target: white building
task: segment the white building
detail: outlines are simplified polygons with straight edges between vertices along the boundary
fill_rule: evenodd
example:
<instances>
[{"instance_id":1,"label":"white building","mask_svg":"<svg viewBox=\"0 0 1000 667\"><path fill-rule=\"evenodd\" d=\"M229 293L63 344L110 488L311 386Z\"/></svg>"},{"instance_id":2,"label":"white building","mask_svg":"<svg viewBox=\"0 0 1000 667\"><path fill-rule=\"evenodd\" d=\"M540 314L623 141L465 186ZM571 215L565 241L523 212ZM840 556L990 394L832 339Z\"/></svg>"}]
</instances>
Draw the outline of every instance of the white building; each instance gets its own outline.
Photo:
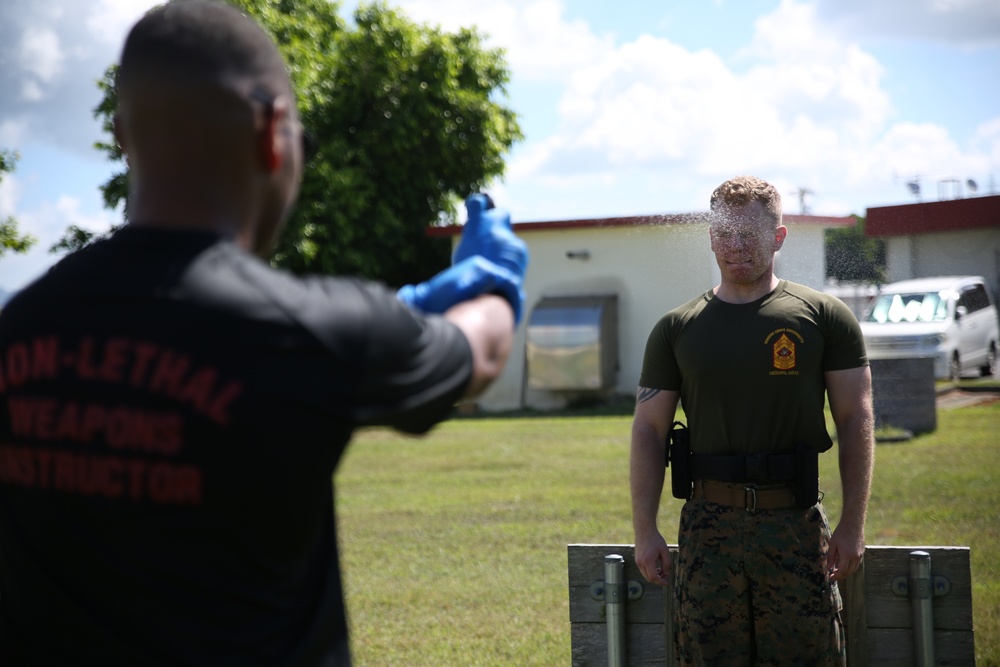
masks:
<instances>
[{"instance_id":1,"label":"white building","mask_svg":"<svg viewBox=\"0 0 1000 667\"><path fill-rule=\"evenodd\" d=\"M496 383L479 400L479 407L491 411L531 407L542 409L563 407L571 398L599 393L633 396L637 387L646 340L654 324L667 311L682 304L718 283L720 278L714 254L710 250L706 213L527 223L514 224L516 233L529 245L530 263L525 283L526 308L507 367ZM600 300L581 301L585 297L603 297L605 303L611 301L611 332L599 341L600 352L612 357L611 373L605 375L601 386L572 390L537 389L538 366L528 368L528 329L535 315L535 338L539 331L537 311L552 299L569 297L592 306ZM822 290L825 276L824 228L854 225L854 218L790 215L783 216L789 233L776 261L777 276ZM461 227L429 229L431 235L458 237ZM563 346L564 357L573 356L572 350ZM588 366L591 376L596 367Z\"/></svg>"},{"instance_id":2,"label":"white building","mask_svg":"<svg viewBox=\"0 0 1000 667\"><path fill-rule=\"evenodd\" d=\"M1000 295L1000 196L986 196L952 200L872 208L866 211L866 235L886 239L887 281L894 282L907 279L948 275L970 275L983 276L995 295Z\"/></svg>"}]
</instances>

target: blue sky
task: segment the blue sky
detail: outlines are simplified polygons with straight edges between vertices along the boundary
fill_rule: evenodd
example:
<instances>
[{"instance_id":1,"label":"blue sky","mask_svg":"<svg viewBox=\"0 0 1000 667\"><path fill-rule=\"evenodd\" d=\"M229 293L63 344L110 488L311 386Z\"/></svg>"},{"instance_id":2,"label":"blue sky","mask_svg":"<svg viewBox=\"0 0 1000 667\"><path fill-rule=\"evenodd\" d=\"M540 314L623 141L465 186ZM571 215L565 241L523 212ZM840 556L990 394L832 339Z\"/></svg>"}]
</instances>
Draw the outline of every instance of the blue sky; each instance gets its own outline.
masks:
<instances>
[{"instance_id":1,"label":"blue sky","mask_svg":"<svg viewBox=\"0 0 1000 667\"><path fill-rule=\"evenodd\" d=\"M507 175L490 190L499 204L510 209L516 222L705 210L711 189L730 176L751 172L774 182L783 193L786 212L800 212L799 189L813 191L804 201L813 214L864 214L866 208L915 201L905 183L918 178L924 201L972 195L965 183L972 178L979 194L1000 193L1000 1L988 0L623 0L401 0L390 3L416 20L450 29L475 25L506 52L512 76L507 103L518 112L525 138L508 156ZM0 6L0 147L20 152L17 170L0 182L0 216L13 215L40 243L29 255L0 258L0 290L18 290L59 258L46 251L69 223L101 231L122 214L103 209L98 188L115 169L91 145L103 138L91 111L101 97L93 83L116 57L127 29L153 2L146 0L6 0ZM342 2L342 15L349 15L358 2Z\"/></svg>"}]
</instances>

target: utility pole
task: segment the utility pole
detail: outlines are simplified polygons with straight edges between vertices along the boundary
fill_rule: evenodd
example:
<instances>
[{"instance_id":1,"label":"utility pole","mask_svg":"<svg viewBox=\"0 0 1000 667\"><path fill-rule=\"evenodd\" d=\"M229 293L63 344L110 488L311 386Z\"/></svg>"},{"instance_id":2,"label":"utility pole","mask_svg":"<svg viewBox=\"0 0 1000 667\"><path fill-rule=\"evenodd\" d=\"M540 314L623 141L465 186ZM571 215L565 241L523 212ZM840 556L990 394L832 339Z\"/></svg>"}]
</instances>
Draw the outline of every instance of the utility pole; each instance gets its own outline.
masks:
<instances>
[{"instance_id":1,"label":"utility pole","mask_svg":"<svg viewBox=\"0 0 1000 667\"><path fill-rule=\"evenodd\" d=\"M800 187L797 192L800 208L800 214L805 215L809 214L809 208L806 201L806 197L815 193L810 188Z\"/></svg>"}]
</instances>

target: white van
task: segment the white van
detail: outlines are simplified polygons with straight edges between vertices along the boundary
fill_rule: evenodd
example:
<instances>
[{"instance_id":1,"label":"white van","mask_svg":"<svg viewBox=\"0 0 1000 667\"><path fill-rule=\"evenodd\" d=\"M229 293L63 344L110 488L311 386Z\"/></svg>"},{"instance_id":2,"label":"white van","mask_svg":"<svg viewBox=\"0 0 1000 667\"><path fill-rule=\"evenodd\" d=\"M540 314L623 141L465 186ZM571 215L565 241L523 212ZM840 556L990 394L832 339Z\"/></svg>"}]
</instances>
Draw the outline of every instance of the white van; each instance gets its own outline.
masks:
<instances>
[{"instance_id":1,"label":"white van","mask_svg":"<svg viewBox=\"0 0 1000 667\"><path fill-rule=\"evenodd\" d=\"M968 371L974 370L983 375L993 375L996 371L997 352L1000 347L1000 326L997 309L981 276L946 276L902 281L883 286L867 308L861 320L869 359L928 357L934 358L935 377L941 379L957 379Z\"/></svg>"}]
</instances>

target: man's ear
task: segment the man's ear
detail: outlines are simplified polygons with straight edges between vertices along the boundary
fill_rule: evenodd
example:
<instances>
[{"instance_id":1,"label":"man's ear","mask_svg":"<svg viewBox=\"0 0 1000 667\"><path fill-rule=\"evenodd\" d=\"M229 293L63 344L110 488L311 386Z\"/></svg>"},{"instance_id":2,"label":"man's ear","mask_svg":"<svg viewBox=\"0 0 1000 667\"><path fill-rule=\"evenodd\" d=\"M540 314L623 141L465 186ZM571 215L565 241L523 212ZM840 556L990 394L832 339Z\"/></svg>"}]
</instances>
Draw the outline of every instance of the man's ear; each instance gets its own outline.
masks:
<instances>
[{"instance_id":1,"label":"man's ear","mask_svg":"<svg viewBox=\"0 0 1000 667\"><path fill-rule=\"evenodd\" d=\"M263 127L258 130L257 137L257 153L261 163L268 173L273 173L281 168L286 155L288 138L282 130L282 123L289 112L289 106L287 100L282 96L278 96L266 110Z\"/></svg>"},{"instance_id":2,"label":"man's ear","mask_svg":"<svg viewBox=\"0 0 1000 667\"><path fill-rule=\"evenodd\" d=\"M774 246L774 251L776 252L780 250L786 237L787 233L787 227L780 225L775 229Z\"/></svg>"}]
</instances>

